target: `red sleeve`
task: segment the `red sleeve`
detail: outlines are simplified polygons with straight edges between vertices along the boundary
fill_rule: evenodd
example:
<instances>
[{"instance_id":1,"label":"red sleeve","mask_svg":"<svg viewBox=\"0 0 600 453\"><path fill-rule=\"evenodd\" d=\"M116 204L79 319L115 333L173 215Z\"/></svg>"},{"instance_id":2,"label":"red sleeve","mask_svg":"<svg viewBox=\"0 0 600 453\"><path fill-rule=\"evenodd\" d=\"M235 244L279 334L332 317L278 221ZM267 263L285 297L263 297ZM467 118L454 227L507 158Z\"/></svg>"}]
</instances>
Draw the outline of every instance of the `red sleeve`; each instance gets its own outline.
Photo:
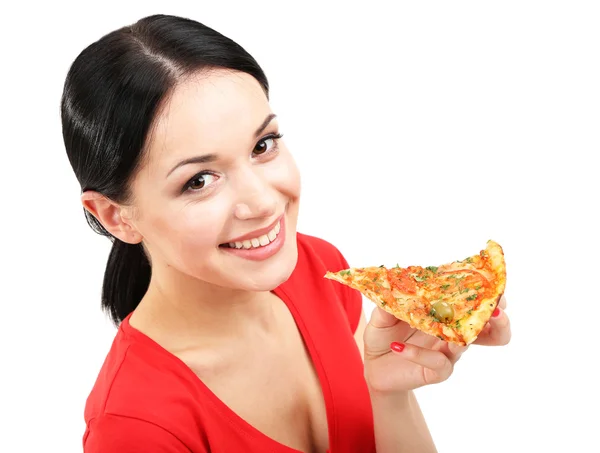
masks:
<instances>
[{"instance_id":1,"label":"red sleeve","mask_svg":"<svg viewBox=\"0 0 600 453\"><path fill-rule=\"evenodd\" d=\"M178 439L168 431L157 425L143 420L119 415L105 414L92 420L84 437L84 453L190 453L189 449Z\"/></svg>"}]
</instances>

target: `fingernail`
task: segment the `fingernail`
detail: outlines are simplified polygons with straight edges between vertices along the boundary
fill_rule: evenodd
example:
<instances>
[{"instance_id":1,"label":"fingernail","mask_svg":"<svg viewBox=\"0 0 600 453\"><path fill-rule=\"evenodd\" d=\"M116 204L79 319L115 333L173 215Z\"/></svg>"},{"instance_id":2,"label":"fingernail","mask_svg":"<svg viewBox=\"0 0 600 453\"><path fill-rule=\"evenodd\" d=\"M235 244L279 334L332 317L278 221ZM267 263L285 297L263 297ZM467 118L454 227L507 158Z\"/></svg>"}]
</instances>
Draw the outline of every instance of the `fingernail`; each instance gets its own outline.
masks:
<instances>
[{"instance_id":1,"label":"fingernail","mask_svg":"<svg viewBox=\"0 0 600 453\"><path fill-rule=\"evenodd\" d=\"M500 314L500 309L498 308L496 308L493 313L492 316L493 317L498 317Z\"/></svg>"},{"instance_id":2,"label":"fingernail","mask_svg":"<svg viewBox=\"0 0 600 453\"><path fill-rule=\"evenodd\" d=\"M405 346L405 344L400 343L396 342L392 342L390 346L391 349L396 352L401 352L404 350Z\"/></svg>"}]
</instances>

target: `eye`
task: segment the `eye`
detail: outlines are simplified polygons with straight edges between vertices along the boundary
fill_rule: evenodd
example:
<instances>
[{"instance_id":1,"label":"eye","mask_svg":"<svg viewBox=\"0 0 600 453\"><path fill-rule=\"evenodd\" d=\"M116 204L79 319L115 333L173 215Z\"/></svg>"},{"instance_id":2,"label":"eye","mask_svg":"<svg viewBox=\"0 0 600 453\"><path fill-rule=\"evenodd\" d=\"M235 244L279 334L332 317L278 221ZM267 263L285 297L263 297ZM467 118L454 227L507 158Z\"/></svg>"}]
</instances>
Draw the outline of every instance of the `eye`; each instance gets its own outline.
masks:
<instances>
[{"instance_id":1,"label":"eye","mask_svg":"<svg viewBox=\"0 0 600 453\"><path fill-rule=\"evenodd\" d=\"M188 189L196 191L203 189L218 179L219 178L215 175L207 173L202 173L193 177L186 185L184 189L186 190Z\"/></svg>"},{"instance_id":2,"label":"eye","mask_svg":"<svg viewBox=\"0 0 600 453\"><path fill-rule=\"evenodd\" d=\"M257 155L261 155L267 153L276 148L276 140L283 136L280 134L272 134L263 138L257 142L253 151L253 154Z\"/></svg>"},{"instance_id":3,"label":"eye","mask_svg":"<svg viewBox=\"0 0 600 453\"><path fill-rule=\"evenodd\" d=\"M274 139L272 138L267 138L269 139L264 139L258 142L255 147L253 151L254 154L259 155L263 154L269 150L270 149L271 149L274 144Z\"/></svg>"}]
</instances>

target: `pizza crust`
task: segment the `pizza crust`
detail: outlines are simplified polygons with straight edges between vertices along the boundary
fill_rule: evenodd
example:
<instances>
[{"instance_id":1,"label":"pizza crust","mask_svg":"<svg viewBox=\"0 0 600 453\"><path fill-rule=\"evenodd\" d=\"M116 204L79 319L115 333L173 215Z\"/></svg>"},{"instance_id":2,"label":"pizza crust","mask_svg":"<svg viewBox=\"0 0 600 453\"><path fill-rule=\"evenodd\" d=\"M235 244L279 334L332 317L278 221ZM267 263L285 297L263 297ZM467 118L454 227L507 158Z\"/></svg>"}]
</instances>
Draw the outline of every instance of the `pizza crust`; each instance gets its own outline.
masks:
<instances>
[{"instance_id":1,"label":"pizza crust","mask_svg":"<svg viewBox=\"0 0 600 453\"><path fill-rule=\"evenodd\" d=\"M491 317L499 302L504 292L506 283L506 269L503 251L500 245L493 241L489 241L485 250L488 254L491 260L491 268L495 282L495 291L491 296L481 301L481 305L468 316L461 321L461 328L459 329L466 345L473 342L477 337Z\"/></svg>"}]
</instances>

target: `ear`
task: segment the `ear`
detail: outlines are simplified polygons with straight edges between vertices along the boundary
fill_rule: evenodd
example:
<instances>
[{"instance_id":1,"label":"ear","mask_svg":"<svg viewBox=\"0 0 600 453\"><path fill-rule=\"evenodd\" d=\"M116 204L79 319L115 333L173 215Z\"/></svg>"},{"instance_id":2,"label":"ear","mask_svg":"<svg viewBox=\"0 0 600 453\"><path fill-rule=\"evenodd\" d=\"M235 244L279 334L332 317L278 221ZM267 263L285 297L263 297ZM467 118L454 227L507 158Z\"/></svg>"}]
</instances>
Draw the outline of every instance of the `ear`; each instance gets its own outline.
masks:
<instances>
[{"instance_id":1,"label":"ear","mask_svg":"<svg viewBox=\"0 0 600 453\"><path fill-rule=\"evenodd\" d=\"M94 191L87 191L82 194L81 199L84 208L96 218L109 233L125 243L136 244L141 242L143 238L132 223L128 212L129 208L124 207L107 198L106 196Z\"/></svg>"}]
</instances>

